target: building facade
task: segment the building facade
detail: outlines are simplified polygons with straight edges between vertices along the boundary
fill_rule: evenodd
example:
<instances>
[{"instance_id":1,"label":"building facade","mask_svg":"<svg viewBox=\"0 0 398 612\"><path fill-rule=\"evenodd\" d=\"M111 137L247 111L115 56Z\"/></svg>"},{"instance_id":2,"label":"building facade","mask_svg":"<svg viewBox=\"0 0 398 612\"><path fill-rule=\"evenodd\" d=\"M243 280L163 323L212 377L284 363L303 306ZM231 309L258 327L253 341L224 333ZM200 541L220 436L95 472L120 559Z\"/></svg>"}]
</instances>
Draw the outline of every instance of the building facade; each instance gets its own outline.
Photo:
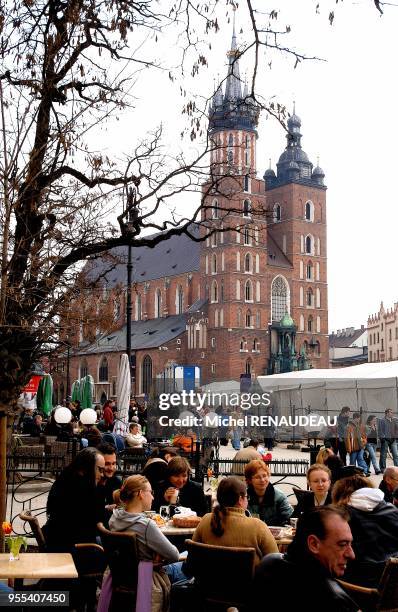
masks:
<instances>
[{"instance_id":1,"label":"building facade","mask_svg":"<svg viewBox=\"0 0 398 612\"><path fill-rule=\"evenodd\" d=\"M357 329L350 327L333 332L329 336L329 364L330 368L339 368L362 364L368 362L368 335L367 330L363 324L361 328Z\"/></svg>"},{"instance_id":2,"label":"building facade","mask_svg":"<svg viewBox=\"0 0 398 612\"><path fill-rule=\"evenodd\" d=\"M368 317L368 358L369 362L382 362L396 360L398 359L398 303L394 303L392 308L385 310L383 302L381 302L379 312Z\"/></svg>"},{"instance_id":3,"label":"building facade","mask_svg":"<svg viewBox=\"0 0 398 612\"><path fill-rule=\"evenodd\" d=\"M301 145L301 121L295 112L289 117L286 147L279 159L275 172L270 168L258 179L257 126L260 109L250 97L239 75L239 55L234 33L228 57L229 63L225 87L219 86L212 99L209 115L209 135L212 146L209 181L203 186L204 200L201 223L193 229L205 239L199 243L185 236L173 237L160 243L154 249L140 248L133 256L133 315L131 345L134 353L135 391L137 395L149 393L152 379L172 376L174 365L200 365L202 383L226 380L238 380L242 374L254 376L314 367L328 367L328 321L326 211L326 190L322 168L313 166ZM100 313L102 304L115 300L113 332L96 331L95 340L75 336L70 361L70 375L72 380L90 372L95 379L97 400L115 396L118 360L126 345L125 304L123 289L126 285L127 247L113 250L112 257L117 263L108 272L109 262L97 260L88 271L91 279L101 279L103 290L96 307ZM115 287L122 288L121 297L115 298ZM66 390L59 382L59 397Z\"/></svg>"}]
</instances>

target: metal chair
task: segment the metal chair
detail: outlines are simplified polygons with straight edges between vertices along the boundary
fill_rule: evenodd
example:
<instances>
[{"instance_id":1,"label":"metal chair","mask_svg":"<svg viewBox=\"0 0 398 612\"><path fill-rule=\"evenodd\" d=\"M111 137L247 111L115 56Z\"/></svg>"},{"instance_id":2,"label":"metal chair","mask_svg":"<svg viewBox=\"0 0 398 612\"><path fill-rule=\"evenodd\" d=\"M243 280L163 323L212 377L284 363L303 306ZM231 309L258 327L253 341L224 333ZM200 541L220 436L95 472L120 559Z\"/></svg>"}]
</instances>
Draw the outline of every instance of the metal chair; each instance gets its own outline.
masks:
<instances>
[{"instance_id":1,"label":"metal chair","mask_svg":"<svg viewBox=\"0 0 398 612\"><path fill-rule=\"evenodd\" d=\"M202 609L207 611L212 606L238 607L242 611L249 610L255 562L255 548L250 548L215 546L187 540L186 545L188 556L186 563L187 575L195 577L195 586Z\"/></svg>"},{"instance_id":2,"label":"metal chair","mask_svg":"<svg viewBox=\"0 0 398 612\"><path fill-rule=\"evenodd\" d=\"M377 588L369 588L339 580L338 581L342 587L358 605L362 609L367 611L388 612L398 612L398 558L390 558L386 564L379 584Z\"/></svg>"},{"instance_id":3,"label":"metal chair","mask_svg":"<svg viewBox=\"0 0 398 612\"><path fill-rule=\"evenodd\" d=\"M135 534L129 531L123 532L112 532L105 528L100 522L97 526L105 552L105 556L112 575L112 597L109 612L115 612L119 610L126 610L135 611L138 577L138 567L139 561Z\"/></svg>"}]
</instances>

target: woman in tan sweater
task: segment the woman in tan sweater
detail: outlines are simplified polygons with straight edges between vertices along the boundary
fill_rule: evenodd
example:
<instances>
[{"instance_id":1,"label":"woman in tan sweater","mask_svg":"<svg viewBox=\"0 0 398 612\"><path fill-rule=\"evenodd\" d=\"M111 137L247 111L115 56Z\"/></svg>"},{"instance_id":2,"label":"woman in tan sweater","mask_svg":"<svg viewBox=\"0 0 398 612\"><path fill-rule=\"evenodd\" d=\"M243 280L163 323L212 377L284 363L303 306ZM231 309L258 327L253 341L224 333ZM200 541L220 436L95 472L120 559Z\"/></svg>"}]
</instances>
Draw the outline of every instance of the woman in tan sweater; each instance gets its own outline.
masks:
<instances>
[{"instance_id":1,"label":"woman in tan sweater","mask_svg":"<svg viewBox=\"0 0 398 612\"><path fill-rule=\"evenodd\" d=\"M246 486L244 482L235 477L229 477L222 480L218 486L217 495L218 504L210 514L206 514L194 532L192 539L197 542L213 545L236 547L253 547L256 552L256 564L260 562L265 554L278 552L277 544L266 524L259 519L246 516L245 512L248 504Z\"/></svg>"}]
</instances>

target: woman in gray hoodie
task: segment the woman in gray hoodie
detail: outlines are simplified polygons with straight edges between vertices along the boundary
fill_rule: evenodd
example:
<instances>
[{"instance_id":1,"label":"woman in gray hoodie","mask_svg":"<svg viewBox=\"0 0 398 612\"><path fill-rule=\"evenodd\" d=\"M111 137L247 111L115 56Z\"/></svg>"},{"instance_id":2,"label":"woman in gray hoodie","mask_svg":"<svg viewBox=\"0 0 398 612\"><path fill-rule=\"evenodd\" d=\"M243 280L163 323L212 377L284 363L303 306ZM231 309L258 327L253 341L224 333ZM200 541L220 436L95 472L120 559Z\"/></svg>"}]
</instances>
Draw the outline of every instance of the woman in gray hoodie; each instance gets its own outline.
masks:
<instances>
[{"instance_id":1,"label":"woman in gray hoodie","mask_svg":"<svg viewBox=\"0 0 398 612\"><path fill-rule=\"evenodd\" d=\"M152 508L153 494L151 484L143 475L132 475L125 480L119 492L116 492L116 503L121 502L122 506L115 509L109 522L110 531L133 531L136 536L138 553L140 560L164 561L169 563L177 561L179 557L178 549L172 545L153 520L147 517L144 513Z\"/></svg>"}]
</instances>

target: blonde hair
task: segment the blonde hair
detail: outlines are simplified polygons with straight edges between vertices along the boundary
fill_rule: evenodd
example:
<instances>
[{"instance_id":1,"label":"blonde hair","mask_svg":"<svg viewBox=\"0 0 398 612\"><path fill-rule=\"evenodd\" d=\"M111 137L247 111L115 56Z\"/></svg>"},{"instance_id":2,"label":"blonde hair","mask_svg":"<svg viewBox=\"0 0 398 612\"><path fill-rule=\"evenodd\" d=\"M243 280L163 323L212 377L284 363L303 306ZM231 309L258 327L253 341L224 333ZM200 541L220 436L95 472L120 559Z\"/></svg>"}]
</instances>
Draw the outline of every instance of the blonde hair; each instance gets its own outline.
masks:
<instances>
[{"instance_id":1,"label":"blonde hair","mask_svg":"<svg viewBox=\"0 0 398 612\"><path fill-rule=\"evenodd\" d=\"M132 475L126 479L123 483L121 488L113 493L113 497L116 504L119 505L122 503L126 503L132 500L134 496L144 489L146 485L150 484L147 478L141 475Z\"/></svg>"},{"instance_id":2,"label":"blonde hair","mask_svg":"<svg viewBox=\"0 0 398 612\"><path fill-rule=\"evenodd\" d=\"M309 482L311 473L319 470L325 472L328 476L330 481L331 479L331 472L329 468L324 464L320 463L315 463L308 468L306 476L307 478L307 482Z\"/></svg>"},{"instance_id":3,"label":"blonde hair","mask_svg":"<svg viewBox=\"0 0 398 612\"><path fill-rule=\"evenodd\" d=\"M322 447L319 451L316 457L316 461L314 461L318 464L324 464L325 460L330 456L334 454L332 450L330 448Z\"/></svg>"}]
</instances>

